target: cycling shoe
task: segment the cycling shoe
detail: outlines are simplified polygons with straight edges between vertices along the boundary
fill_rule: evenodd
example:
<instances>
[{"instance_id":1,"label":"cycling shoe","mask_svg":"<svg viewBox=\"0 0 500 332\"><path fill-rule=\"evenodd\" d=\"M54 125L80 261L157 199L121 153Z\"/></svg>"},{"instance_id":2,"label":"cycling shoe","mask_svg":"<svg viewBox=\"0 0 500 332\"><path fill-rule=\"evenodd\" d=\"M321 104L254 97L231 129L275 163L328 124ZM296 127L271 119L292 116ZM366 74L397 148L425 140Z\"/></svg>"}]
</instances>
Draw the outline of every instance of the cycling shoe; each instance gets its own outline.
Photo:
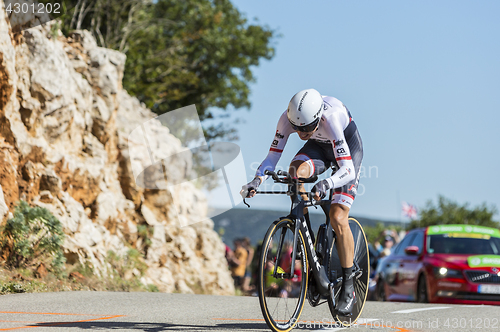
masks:
<instances>
[{"instance_id":1,"label":"cycling shoe","mask_svg":"<svg viewBox=\"0 0 500 332\"><path fill-rule=\"evenodd\" d=\"M337 310L338 314L338 315L345 316L350 316L352 313L353 308L357 301L355 294L354 288L351 284L347 286L342 286L341 292L336 310Z\"/></svg>"}]
</instances>

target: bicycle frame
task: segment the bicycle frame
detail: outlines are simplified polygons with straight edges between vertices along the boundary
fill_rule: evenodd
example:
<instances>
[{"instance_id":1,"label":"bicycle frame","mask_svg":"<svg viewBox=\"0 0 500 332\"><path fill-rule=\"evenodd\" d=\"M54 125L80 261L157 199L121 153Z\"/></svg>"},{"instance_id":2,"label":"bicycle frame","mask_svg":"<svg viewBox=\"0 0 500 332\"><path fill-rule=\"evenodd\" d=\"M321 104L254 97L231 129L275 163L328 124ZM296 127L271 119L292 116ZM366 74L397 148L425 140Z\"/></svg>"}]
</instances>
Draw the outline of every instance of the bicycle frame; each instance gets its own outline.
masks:
<instances>
[{"instance_id":1,"label":"bicycle frame","mask_svg":"<svg viewBox=\"0 0 500 332\"><path fill-rule=\"evenodd\" d=\"M291 265L291 271L294 271L297 244L299 229L306 238L305 241L305 248L307 252L308 261L314 276L319 293L325 296L329 294L330 290L330 287L334 286L330 281L325 266L326 259L323 265L319 263L319 259L316 253L309 228L303 214L303 208L316 205L330 204L330 200L323 200L319 202L309 201L299 199L299 195L296 194L292 196L292 207L290 217L294 222L295 228L292 257ZM333 232L327 232L327 234L331 234L332 237L327 243L332 243L333 239ZM292 185L292 193L294 187ZM329 224L328 227L332 227Z\"/></svg>"},{"instance_id":2,"label":"bicycle frame","mask_svg":"<svg viewBox=\"0 0 500 332\"><path fill-rule=\"evenodd\" d=\"M306 237L304 246L307 253L308 262L311 267L316 283L318 292L324 296L328 296L335 285L343 279L338 277L334 282L330 282L325 266L330 254L324 260L323 264L320 264L312 239L310 230L304 217L303 211L305 207L315 206L320 205L327 216L329 215L329 208L331 203L331 199L327 200L315 201L314 199L304 200L299 197L302 194L310 194L308 193L298 192L297 188L300 180L311 180L309 179L297 179L292 183L290 183L278 178L274 172L268 172L276 182L290 184L290 191L272 192L261 191L256 193L261 194L285 194L290 195L292 199L291 210L289 217L293 220L295 226L293 244L291 267L290 271L294 271L297 248L299 229ZM328 244L331 244L335 235L329 222L327 228ZM283 229L278 246L277 258L281 256L281 249L283 246L285 231ZM285 172L279 171L277 175L286 175L288 182L292 178ZM276 277L280 274L277 271L277 265L275 265L273 276Z\"/></svg>"},{"instance_id":3,"label":"bicycle frame","mask_svg":"<svg viewBox=\"0 0 500 332\"><path fill-rule=\"evenodd\" d=\"M300 184L317 182L317 175L310 178L292 178L287 172L281 171L276 172L264 171L264 175L271 175L276 183L288 184L288 191L257 191L258 194L288 194L292 200L289 214L273 222L265 234L259 265L259 301L264 318L269 327L274 331L286 332L295 326L295 322L299 319L306 297L311 306L315 307L326 302L335 321L342 326L351 326L359 317L364 306L368 289L369 259L366 238L361 226L355 219L349 217L349 226L355 239L359 240L360 246L355 246L353 261L354 287L358 300L349 313L339 312L335 304L340 299L345 270L340 263L340 257L333 246L336 242L336 235L329 217L334 190L330 190L329 199L315 201L311 192L302 192ZM315 242L313 242L314 234L310 225L304 214L304 208L321 206L327 218L326 223L320 226ZM302 257L297 261L297 252L302 252ZM295 292L289 293L292 286L297 286ZM290 308L287 300L290 296L292 300ZM294 270L300 264L301 271ZM321 302L321 297L326 297L326 301ZM283 282L275 281L282 278Z\"/></svg>"}]
</instances>

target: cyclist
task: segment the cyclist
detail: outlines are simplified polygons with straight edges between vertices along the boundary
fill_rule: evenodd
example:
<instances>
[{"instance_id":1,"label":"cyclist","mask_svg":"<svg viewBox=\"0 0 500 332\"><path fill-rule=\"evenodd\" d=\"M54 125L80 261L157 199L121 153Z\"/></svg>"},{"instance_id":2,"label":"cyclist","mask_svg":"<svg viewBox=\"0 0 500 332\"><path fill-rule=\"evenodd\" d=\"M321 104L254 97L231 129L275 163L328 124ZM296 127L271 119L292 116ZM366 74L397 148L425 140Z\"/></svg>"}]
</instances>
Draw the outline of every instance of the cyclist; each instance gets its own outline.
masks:
<instances>
[{"instance_id":1,"label":"cyclist","mask_svg":"<svg viewBox=\"0 0 500 332\"><path fill-rule=\"evenodd\" d=\"M241 193L244 197L251 197L255 196L257 188L269 176L263 175L266 170L274 171L290 134L296 132L300 138L306 142L290 163L289 172L292 177L299 177L306 178L325 172L330 166L336 166L338 171L330 177L316 183L311 191L314 195L314 199L319 200L325 197L329 189L335 189L329 215L331 224L336 233L338 243L337 248L343 271L343 281L340 298L336 308L341 315L350 315L356 299L354 291L353 268L354 242L348 221L349 212L356 195L358 185L363 152L362 142L355 123L349 111L342 102L335 98L322 95L314 89L307 89L299 92L293 96L289 103L287 110L283 112L278 122L276 132L268 154L257 170L255 178L243 187ZM304 210L304 216L310 229L310 221L308 213ZM302 184L298 190L304 191ZM309 199L304 194L303 199Z\"/></svg>"}]
</instances>

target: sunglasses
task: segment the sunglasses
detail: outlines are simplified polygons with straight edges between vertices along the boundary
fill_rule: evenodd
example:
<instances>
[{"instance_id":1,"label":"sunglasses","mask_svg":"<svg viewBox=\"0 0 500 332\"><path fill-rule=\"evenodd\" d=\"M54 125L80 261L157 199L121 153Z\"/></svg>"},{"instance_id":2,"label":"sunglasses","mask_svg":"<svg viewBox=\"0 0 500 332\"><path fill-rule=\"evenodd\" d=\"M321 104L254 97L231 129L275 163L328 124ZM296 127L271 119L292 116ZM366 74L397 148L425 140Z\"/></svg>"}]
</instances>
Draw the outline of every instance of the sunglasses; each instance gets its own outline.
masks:
<instances>
[{"instance_id":1,"label":"sunglasses","mask_svg":"<svg viewBox=\"0 0 500 332\"><path fill-rule=\"evenodd\" d=\"M319 122L320 118L318 117L316 120L309 124L304 126L297 126L290 122L291 125L294 130L302 132L311 132L315 130Z\"/></svg>"}]
</instances>

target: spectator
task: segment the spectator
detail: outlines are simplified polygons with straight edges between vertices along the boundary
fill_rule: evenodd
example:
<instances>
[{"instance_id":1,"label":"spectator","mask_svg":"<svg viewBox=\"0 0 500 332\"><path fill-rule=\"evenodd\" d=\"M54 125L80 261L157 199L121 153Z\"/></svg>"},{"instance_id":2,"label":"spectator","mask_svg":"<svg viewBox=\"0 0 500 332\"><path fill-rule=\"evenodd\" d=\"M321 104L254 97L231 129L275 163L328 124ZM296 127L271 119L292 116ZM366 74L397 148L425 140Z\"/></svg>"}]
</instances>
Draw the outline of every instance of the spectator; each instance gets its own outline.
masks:
<instances>
[{"instance_id":1,"label":"spectator","mask_svg":"<svg viewBox=\"0 0 500 332\"><path fill-rule=\"evenodd\" d=\"M392 248L394 244L394 241L392 237L390 236L386 236L383 242L383 244L379 257L381 258L387 256L391 253Z\"/></svg>"},{"instance_id":2,"label":"spectator","mask_svg":"<svg viewBox=\"0 0 500 332\"><path fill-rule=\"evenodd\" d=\"M247 250L243 247L241 238L234 240L235 250L234 249L235 263L236 263L231 269L236 289L241 289L242 287L243 279L245 275L248 254Z\"/></svg>"},{"instance_id":3,"label":"spectator","mask_svg":"<svg viewBox=\"0 0 500 332\"><path fill-rule=\"evenodd\" d=\"M290 242L285 242L282 251L283 251L279 264L285 272L290 273L291 264L292 258L292 243Z\"/></svg>"},{"instance_id":4,"label":"spectator","mask_svg":"<svg viewBox=\"0 0 500 332\"><path fill-rule=\"evenodd\" d=\"M300 260L295 260L294 271L294 276L291 280L287 280L287 284L289 285L289 289L287 289L288 293L288 297L296 298L299 297L301 288L302 276L302 261Z\"/></svg>"},{"instance_id":5,"label":"spectator","mask_svg":"<svg viewBox=\"0 0 500 332\"><path fill-rule=\"evenodd\" d=\"M267 277L265 280L265 287L264 291L266 294L266 296L275 296L279 293L281 298L280 284L284 283L283 282L283 279L276 279L273 277L274 265L273 261L269 259L266 263L265 269Z\"/></svg>"},{"instance_id":6,"label":"spectator","mask_svg":"<svg viewBox=\"0 0 500 332\"><path fill-rule=\"evenodd\" d=\"M378 238L375 242L374 244L375 248L379 251L379 258L381 258L389 255L390 254L392 249L395 244L399 243L399 238L398 233L394 230L386 230L382 232L381 233ZM382 238L383 236L383 240L382 245L380 244L379 239Z\"/></svg>"},{"instance_id":7,"label":"spectator","mask_svg":"<svg viewBox=\"0 0 500 332\"><path fill-rule=\"evenodd\" d=\"M242 291L249 293L253 291L255 287L251 286L250 287L251 275L251 265L254 255L254 250L252 246L251 247L251 243L250 238L246 237L242 240L242 244L248 254L246 262L246 266L245 273L242 286Z\"/></svg>"},{"instance_id":8,"label":"spectator","mask_svg":"<svg viewBox=\"0 0 500 332\"><path fill-rule=\"evenodd\" d=\"M232 249L226 244L225 245L225 257L230 268L239 264L239 263L234 255L234 253Z\"/></svg>"},{"instance_id":9,"label":"spectator","mask_svg":"<svg viewBox=\"0 0 500 332\"><path fill-rule=\"evenodd\" d=\"M294 298L298 296L300 291L300 286L302 279L301 260L296 259L294 265L294 269L293 273L294 277L290 280L285 278L284 283L279 296L285 298L292 297ZM283 252L282 256L280 260L280 266L286 273L290 273L291 269L292 261L292 256L293 248L292 243L286 242L283 247Z\"/></svg>"}]
</instances>

